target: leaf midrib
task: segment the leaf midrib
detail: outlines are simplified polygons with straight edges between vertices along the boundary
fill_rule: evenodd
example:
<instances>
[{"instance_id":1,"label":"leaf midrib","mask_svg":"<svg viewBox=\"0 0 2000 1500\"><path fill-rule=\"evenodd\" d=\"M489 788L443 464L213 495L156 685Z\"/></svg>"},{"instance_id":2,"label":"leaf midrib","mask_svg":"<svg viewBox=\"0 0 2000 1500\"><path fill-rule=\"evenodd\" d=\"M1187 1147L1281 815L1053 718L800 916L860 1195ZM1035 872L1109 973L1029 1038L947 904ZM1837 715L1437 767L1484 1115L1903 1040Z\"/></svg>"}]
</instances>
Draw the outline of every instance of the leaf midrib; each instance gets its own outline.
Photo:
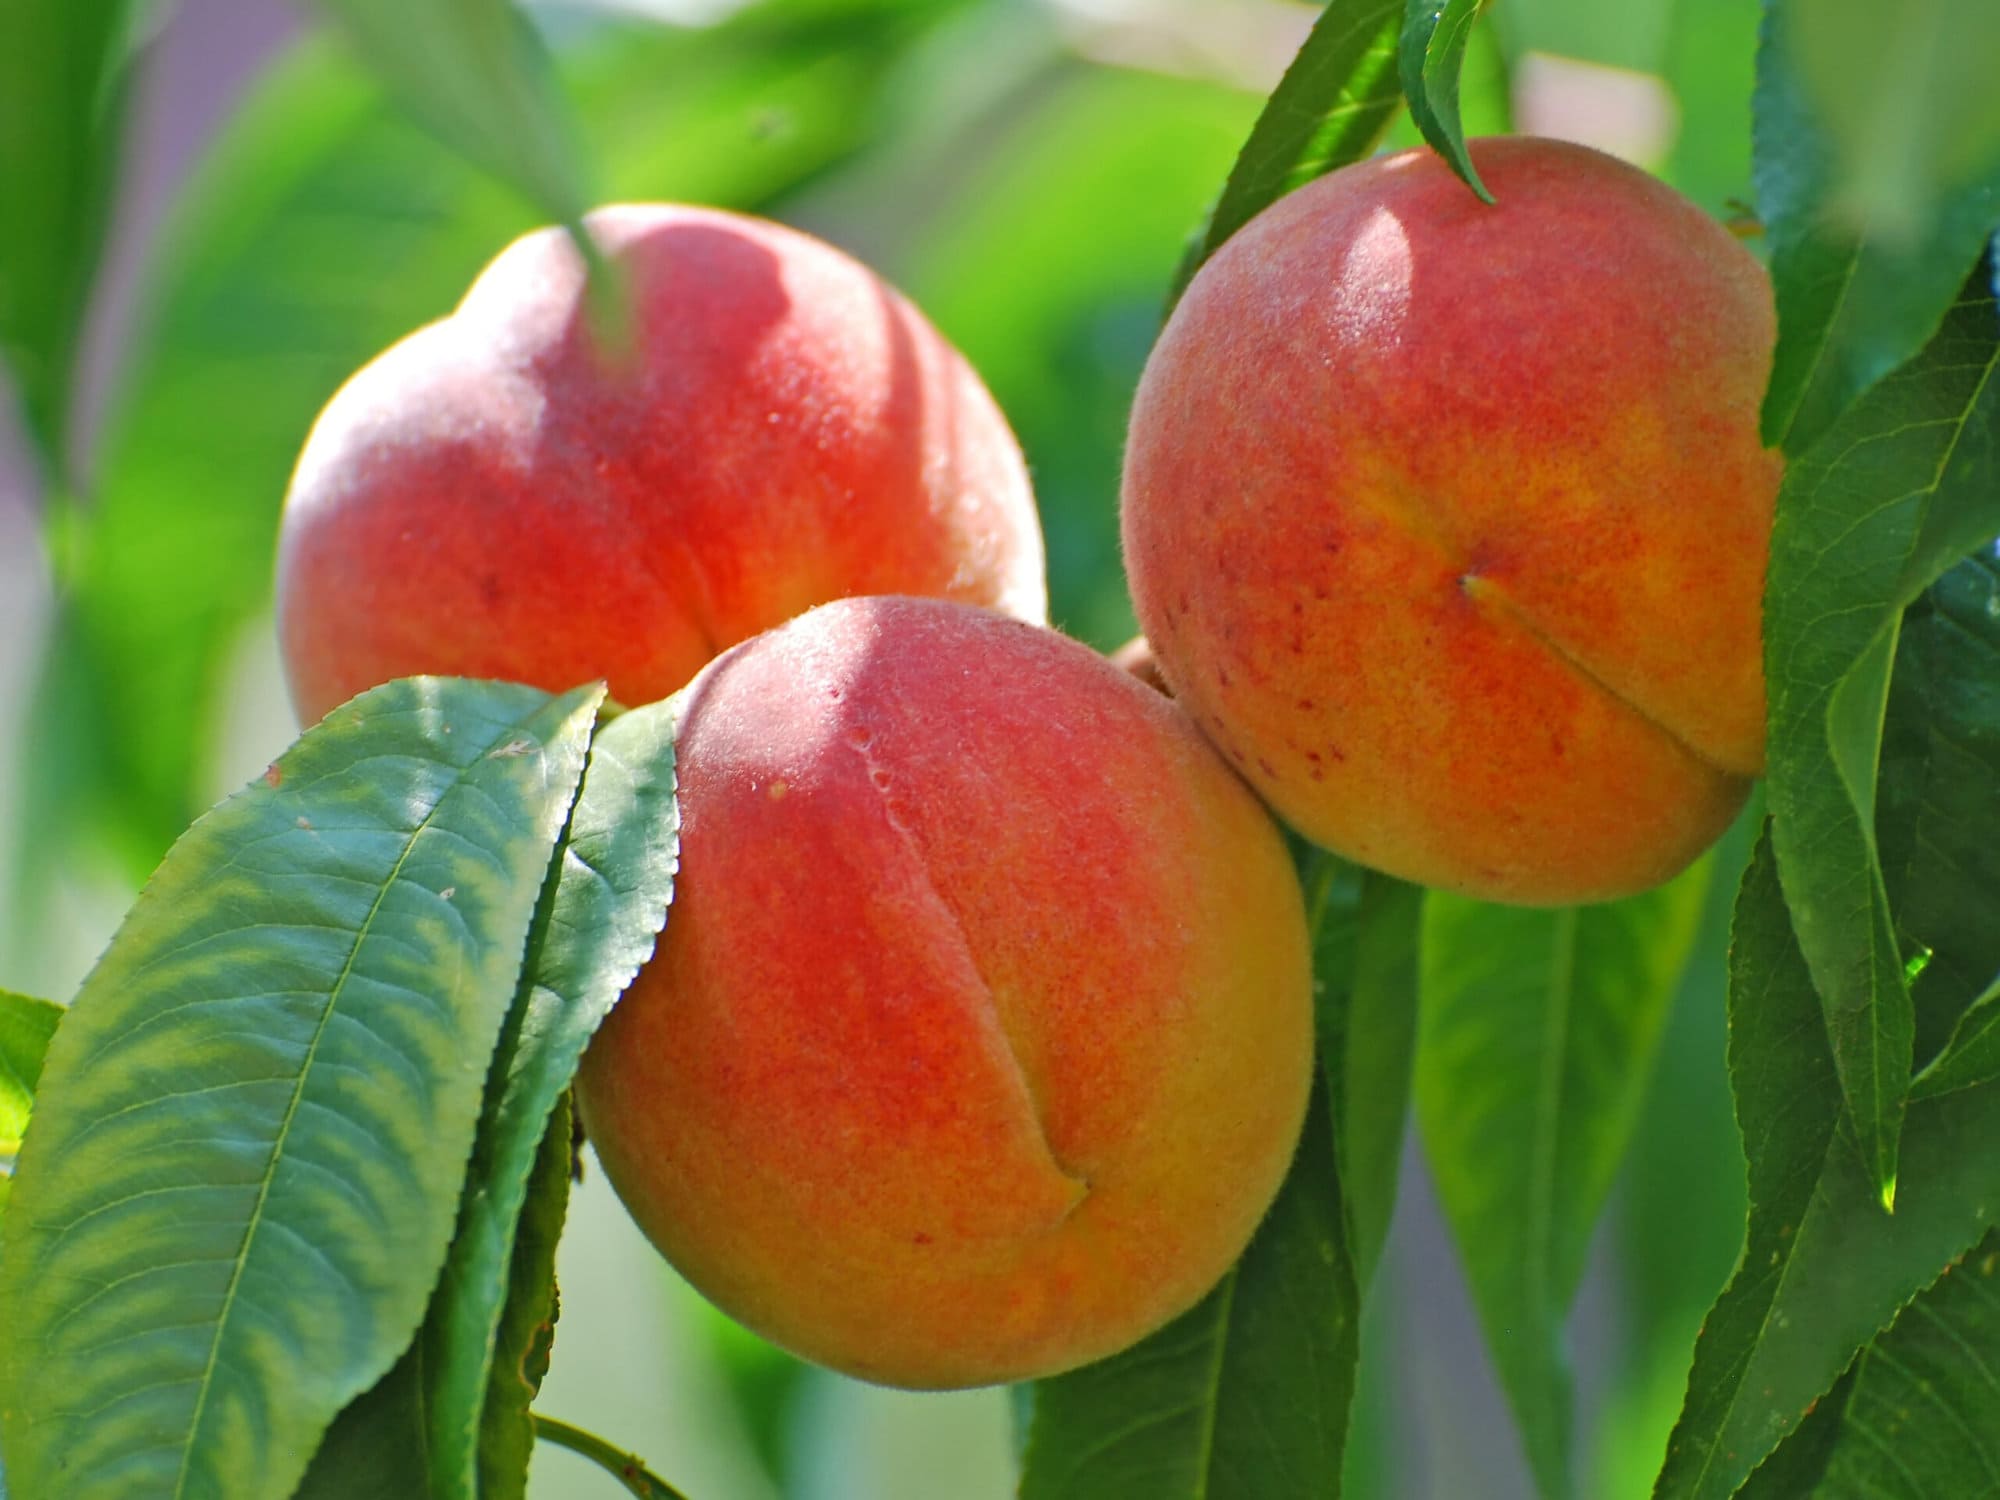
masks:
<instances>
[{"instance_id":1,"label":"leaf midrib","mask_svg":"<svg viewBox=\"0 0 2000 1500\"><path fill-rule=\"evenodd\" d=\"M215 1324L215 1332L199 1384L172 1495L177 1500L185 1496L190 1464L197 1445L195 1439L202 1426L220 1352L252 1245L262 1224L265 1205L295 1117L314 1066L318 1048L388 893L395 888L411 852L455 791L464 786L469 775L482 761L476 760L458 771L409 835L391 870L381 883L331 990L300 1068L298 1078L274 1140ZM526 721L516 720L508 728L519 729Z\"/></svg>"},{"instance_id":2,"label":"leaf midrib","mask_svg":"<svg viewBox=\"0 0 2000 1500\"><path fill-rule=\"evenodd\" d=\"M1196 1484L1191 1500L1208 1500L1213 1464L1214 1442L1218 1419L1224 1361L1228 1342L1234 1295L1240 1275L1240 1270L1232 1269L1224 1280L1217 1310L1214 1352L1210 1362L1207 1392L1198 1439L1195 1476Z\"/></svg>"}]
</instances>

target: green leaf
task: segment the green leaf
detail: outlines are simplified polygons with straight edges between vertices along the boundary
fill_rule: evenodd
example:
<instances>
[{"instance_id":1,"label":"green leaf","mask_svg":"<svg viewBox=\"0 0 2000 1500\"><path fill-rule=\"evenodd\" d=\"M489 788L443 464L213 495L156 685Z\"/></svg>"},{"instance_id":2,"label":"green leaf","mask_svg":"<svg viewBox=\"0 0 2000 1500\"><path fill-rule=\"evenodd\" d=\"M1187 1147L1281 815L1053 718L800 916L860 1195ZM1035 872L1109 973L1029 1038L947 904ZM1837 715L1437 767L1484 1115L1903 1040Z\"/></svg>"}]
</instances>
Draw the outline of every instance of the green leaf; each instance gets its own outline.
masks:
<instances>
[{"instance_id":1,"label":"green leaf","mask_svg":"<svg viewBox=\"0 0 2000 1500\"><path fill-rule=\"evenodd\" d=\"M1480 179L1467 150L1460 116L1459 79L1472 26L1482 0L1406 0L1405 19L1398 46L1400 80L1412 117L1424 137L1483 202L1492 203L1494 199Z\"/></svg>"},{"instance_id":2,"label":"green leaf","mask_svg":"<svg viewBox=\"0 0 2000 1500\"><path fill-rule=\"evenodd\" d=\"M1237 1266L1192 1310L1122 1354L1036 1385L1019 1494L1023 1500L1314 1500L1337 1495L1357 1351L1358 1295L1345 1237L1327 1082L1317 1075L1300 1151L1272 1209Z\"/></svg>"},{"instance_id":3,"label":"green leaf","mask_svg":"<svg viewBox=\"0 0 2000 1500\"><path fill-rule=\"evenodd\" d=\"M1887 890L1906 960L1917 1019L1916 1057L1930 1062L1912 1094L1942 1092L2000 1074L2000 1052L1991 1053L1982 1068L1958 1043L1948 1066L1938 1055L1955 1030L1968 1041L1985 1029L1965 1013L2000 974L2000 907L1992 898L2000 888L2000 805L1992 791L2000 782L2000 557L1986 551L1953 567L1904 612L1885 725L1876 826Z\"/></svg>"},{"instance_id":4,"label":"green leaf","mask_svg":"<svg viewBox=\"0 0 2000 1500\"><path fill-rule=\"evenodd\" d=\"M1440 1200L1452 1227L1496 1365L1520 1423L1531 1465L1544 1495L1571 1492L1570 1378L1560 1332L1581 1276L1591 1233L1631 1134L1667 1010L1697 933L1711 868L1706 860L1663 888L1613 904L1559 909L1504 908L1434 891L1424 915L1420 1023L1415 1069L1416 1111Z\"/></svg>"},{"instance_id":5,"label":"green leaf","mask_svg":"<svg viewBox=\"0 0 2000 1500\"><path fill-rule=\"evenodd\" d=\"M679 851L673 751L675 703L671 700L619 715L596 735L564 839L531 929L520 991L496 1048L455 1232L420 1333L383 1384L400 1393L394 1401L374 1391L345 1410L326 1446L333 1459L314 1465L315 1495L354 1494L355 1474L374 1482L376 1467L352 1462L363 1451L399 1455L396 1493L432 1497L520 1494L533 1437L528 1411L539 1382L533 1331L552 1321L554 1248L568 1197L547 1179L568 1170L570 1127L563 1099L586 1044L650 953L667 916Z\"/></svg>"},{"instance_id":6,"label":"green leaf","mask_svg":"<svg viewBox=\"0 0 2000 1500\"><path fill-rule=\"evenodd\" d=\"M1927 1099L1989 1082L2000 1077L2000 979L1996 980L1966 1011L1946 1050L1916 1078L1912 1090L1912 1100Z\"/></svg>"},{"instance_id":7,"label":"green leaf","mask_svg":"<svg viewBox=\"0 0 2000 1500\"><path fill-rule=\"evenodd\" d=\"M1851 1364L1827 1395L1817 1400L1793 1432L1763 1461L1737 1493L1733 1500L1796 1500L1807 1495L1817 1497L1841 1429L1842 1416L1853 1385L1856 1367Z\"/></svg>"},{"instance_id":8,"label":"green leaf","mask_svg":"<svg viewBox=\"0 0 2000 1500\"><path fill-rule=\"evenodd\" d=\"M1350 864L1293 837L1315 938L1314 969L1321 1060L1332 1087L1332 1110L1349 1241L1361 1290L1371 1284L1394 1210L1407 1114L1418 1013L1418 940L1424 897L1423 889Z\"/></svg>"},{"instance_id":9,"label":"green leaf","mask_svg":"<svg viewBox=\"0 0 2000 1500\"><path fill-rule=\"evenodd\" d=\"M1898 1142L1913 1056L1914 1016L1875 841L1876 770L1889 677L1903 608L1947 568L2000 526L2000 321L1983 274L1974 281L1921 356L1877 384L1810 451L1791 460L1779 495L1765 598L1765 665L1769 693L1768 795L1779 871L1807 962L1820 994L1843 1088L1863 1155L1885 1201L1893 1200Z\"/></svg>"},{"instance_id":10,"label":"green leaf","mask_svg":"<svg viewBox=\"0 0 2000 1500\"><path fill-rule=\"evenodd\" d=\"M1736 1266L1746 1214L1743 1153L1732 1108L1727 1067L1727 959L1730 919L1739 879L1764 818L1760 795L1753 791L1754 814L1747 809L1711 851L1713 869L1693 949L1667 1016L1647 1089L1598 1242L1616 1262L1614 1324L1619 1331L1613 1366L1589 1396L1599 1415L1582 1446L1588 1459L1579 1484L1586 1495L1622 1500L1649 1494L1683 1400L1688 1362L1704 1316Z\"/></svg>"},{"instance_id":11,"label":"green leaf","mask_svg":"<svg viewBox=\"0 0 2000 1500\"><path fill-rule=\"evenodd\" d=\"M1261 112L1211 212L1175 276L1168 305L1176 301L1202 265L1227 239L1269 204L1307 182L1364 156L1380 137L1401 95L1395 53L1402 7L1398 0L1330 0Z\"/></svg>"},{"instance_id":12,"label":"green leaf","mask_svg":"<svg viewBox=\"0 0 2000 1500\"><path fill-rule=\"evenodd\" d=\"M29 1119L46 1049L64 1012L59 1005L0 988L0 1212L6 1209L14 1164Z\"/></svg>"},{"instance_id":13,"label":"green leaf","mask_svg":"<svg viewBox=\"0 0 2000 1500\"><path fill-rule=\"evenodd\" d=\"M1905 109L1904 93L1929 87L1883 69L1908 43L1904 7L1866 6L1868 89L1818 105L1801 73L1821 54L1814 12L1855 0L1768 0L1753 106L1754 174L1759 208L1769 242L1779 324L1778 343L1762 416L1764 440L1796 455L1813 445L1854 399L1928 343L2000 218L2000 160L1966 181L1938 187L1912 221L1890 225L1856 217L1844 203L1838 145L1845 120ZM1983 52L1963 51L1964 64L1977 68Z\"/></svg>"},{"instance_id":14,"label":"green leaf","mask_svg":"<svg viewBox=\"0 0 2000 1500\"><path fill-rule=\"evenodd\" d=\"M533 1166L512 1249L506 1297L494 1344L478 1442L477 1485L470 1491L482 1500L522 1500L536 1431L530 1409L548 1369L558 1309L556 1257L570 1190L574 1142L571 1104L566 1092L551 1116Z\"/></svg>"},{"instance_id":15,"label":"green leaf","mask_svg":"<svg viewBox=\"0 0 2000 1500\"><path fill-rule=\"evenodd\" d=\"M1655 1494L1663 1500L1725 1500L1814 1411L1856 1355L1906 1302L2000 1218L2000 1162L1990 1145L2000 1134L2000 1085L1991 1084L1911 1106L1904 1134L1902 1188L1894 1216L1879 1212L1874 1185L1842 1126L1842 1095L1813 987L1787 911L1767 830L1739 893L1732 944L1730 1070L1749 1169L1750 1220L1739 1268L1711 1311L1696 1347L1687 1396Z\"/></svg>"},{"instance_id":16,"label":"green leaf","mask_svg":"<svg viewBox=\"0 0 2000 1500\"><path fill-rule=\"evenodd\" d=\"M51 1045L0 1248L0 1303L9 1309L9 1337L0 1354L0 1432L17 1489L80 1499L147 1492L284 1497L336 1412L379 1378L409 1341L446 1251L490 1057L515 991L532 914L579 779L602 688L554 698L512 685L415 678L370 692L334 714L246 789L203 818L171 851L85 984Z\"/></svg>"},{"instance_id":17,"label":"green leaf","mask_svg":"<svg viewBox=\"0 0 2000 1500\"><path fill-rule=\"evenodd\" d=\"M425 1431L422 1422L422 1360L406 1352L386 1375L342 1410L326 1432L290 1500L375 1500L392 1495L401 1500L430 1500L424 1472Z\"/></svg>"},{"instance_id":18,"label":"green leaf","mask_svg":"<svg viewBox=\"0 0 2000 1500\"><path fill-rule=\"evenodd\" d=\"M525 990L501 1039L468 1175L461 1217L422 1334L429 1474L434 1495L472 1500L479 1491L482 1408L505 1371L496 1351L518 1249L515 1236L552 1111L564 1095L590 1038L651 953L667 917L679 852L673 750L675 699L622 714L597 735L547 901L531 938ZM518 1403L520 1452L532 1443L524 1427L530 1388Z\"/></svg>"},{"instance_id":19,"label":"green leaf","mask_svg":"<svg viewBox=\"0 0 2000 1500\"><path fill-rule=\"evenodd\" d=\"M269 597L276 522L290 471L315 415L346 377L417 325L448 313L483 264L539 217L407 121L337 49L308 44L271 71L228 125L174 215L148 296L144 330L115 407L57 638L64 653L48 669L64 679L46 705L94 721L86 741L99 763L50 762L48 773L89 775L86 785L24 796L24 807L64 808L64 825L30 848L42 860L88 820L111 833L135 874L144 874L208 799L209 736L227 658ZM853 155L872 138L876 98L932 22L932 11L882 0L844 5L836 17L788 4L756 6L724 25L695 32L645 25L606 25L561 60L608 194L758 208ZM67 729L43 712L28 733L37 744L63 737Z\"/></svg>"},{"instance_id":20,"label":"green leaf","mask_svg":"<svg viewBox=\"0 0 2000 1500\"><path fill-rule=\"evenodd\" d=\"M399 106L443 141L490 174L514 187L545 214L581 233L580 222L592 199L577 131L541 40L510 0L319 0L320 8L333 17L360 59L387 87Z\"/></svg>"},{"instance_id":21,"label":"green leaf","mask_svg":"<svg viewBox=\"0 0 2000 1500\"><path fill-rule=\"evenodd\" d=\"M83 317L110 213L124 116L127 42L132 0L13 0L0 9L0 356L21 398L28 434L35 442L52 486L65 483L69 408Z\"/></svg>"},{"instance_id":22,"label":"green leaf","mask_svg":"<svg viewBox=\"0 0 2000 1500\"><path fill-rule=\"evenodd\" d=\"M1660 71L1679 108L1680 124L1660 175L1709 211L1727 217L1752 200L1752 139L1743 122L1750 117L1755 81L1760 7L1740 0L1673 0L1666 17L1668 28ZM1621 12L1595 5L1589 11L1616 26Z\"/></svg>"},{"instance_id":23,"label":"green leaf","mask_svg":"<svg viewBox=\"0 0 2000 1500\"><path fill-rule=\"evenodd\" d=\"M1913 239L1926 232L1940 195L2000 170L2000 98L1990 86L1989 61L2000 54L2000 7L1947 0L1902 0L1892 8L1870 0L1795 0L1795 65L1837 151L1840 165L1839 206L1850 220L1868 223L1890 238Z\"/></svg>"},{"instance_id":24,"label":"green leaf","mask_svg":"<svg viewBox=\"0 0 2000 1500\"><path fill-rule=\"evenodd\" d=\"M1839 1428L1814 1500L1933 1500L1937 1497L2000 1493L2000 1230L1994 1230L1904 1308L1892 1326L1861 1354Z\"/></svg>"}]
</instances>

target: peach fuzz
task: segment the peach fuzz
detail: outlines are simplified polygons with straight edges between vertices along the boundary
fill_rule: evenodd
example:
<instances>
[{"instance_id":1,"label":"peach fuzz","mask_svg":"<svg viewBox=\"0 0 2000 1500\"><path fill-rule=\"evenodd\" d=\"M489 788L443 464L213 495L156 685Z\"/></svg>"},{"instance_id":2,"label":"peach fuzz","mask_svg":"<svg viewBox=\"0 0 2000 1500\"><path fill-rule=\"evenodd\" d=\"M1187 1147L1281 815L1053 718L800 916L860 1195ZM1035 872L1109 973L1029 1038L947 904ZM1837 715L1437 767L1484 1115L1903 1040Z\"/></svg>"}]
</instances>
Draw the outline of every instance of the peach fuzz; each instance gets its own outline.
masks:
<instances>
[{"instance_id":1,"label":"peach fuzz","mask_svg":"<svg viewBox=\"0 0 2000 1500\"><path fill-rule=\"evenodd\" d=\"M679 888L659 949L588 1050L578 1083L583 1118L609 1179L648 1236L694 1285L751 1328L811 1359L875 1382L918 1388L960 1387L1048 1375L1119 1351L1195 1303L1239 1256L1284 1176L1306 1109L1313 1048L1309 946L1301 894L1276 824L1174 705L1074 641L987 611L922 599L862 599L826 605L719 658L686 692L678 744L683 834Z\"/></svg>"},{"instance_id":2,"label":"peach fuzz","mask_svg":"<svg viewBox=\"0 0 2000 1500\"><path fill-rule=\"evenodd\" d=\"M408 337L349 380L318 420L299 462L285 508L278 562L279 632L295 706L307 723L360 690L397 676L426 673L508 678L559 690L602 676L621 702L655 701L681 686L721 650L830 598L888 592L944 596L1041 620L1045 608L1041 538L1024 463L1010 430L977 376L914 307L862 265L821 241L774 224L701 208L637 204L598 210L587 222L604 255L626 271L634 310L628 349L606 352L589 332L582 262L562 232L544 229L512 244L482 273L453 315Z\"/></svg>"},{"instance_id":3,"label":"peach fuzz","mask_svg":"<svg viewBox=\"0 0 2000 1500\"><path fill-rule=\"evenodd\" d=\"M1775 340L1771 288L1757 261L1694 205L1638 169L1579 146L1521 137L1476 141L1471 153L1498 206L1484 205L1427 149L1342 169L1280 200L1232 238L1195 278L1148 361L1131 418L1121 524L1138 619L1180 701L1287 822L1327 848L1410 879L1510 903L1555 904L1609 899L1654 885L1684 867L1729 823L1764 761L1759 604L1781 459L1759 445L1758 410Z\"/></svg>"}]
</instances>

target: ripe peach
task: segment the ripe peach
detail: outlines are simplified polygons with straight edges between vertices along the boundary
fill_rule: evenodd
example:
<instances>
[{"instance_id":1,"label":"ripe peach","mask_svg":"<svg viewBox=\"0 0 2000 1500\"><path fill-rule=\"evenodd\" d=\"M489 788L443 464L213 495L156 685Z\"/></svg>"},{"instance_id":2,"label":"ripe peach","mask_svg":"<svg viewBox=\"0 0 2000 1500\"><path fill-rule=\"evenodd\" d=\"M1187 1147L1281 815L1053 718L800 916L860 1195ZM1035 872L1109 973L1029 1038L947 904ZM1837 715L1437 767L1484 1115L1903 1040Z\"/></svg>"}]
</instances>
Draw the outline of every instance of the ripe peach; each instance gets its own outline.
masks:
<instances>
[{"instance_id":1,"label":"ripe peach","mask_svg":"<svg viewBox=\"0 0 2000 1500\"><path fill-rule=\"evenodd\" d=\"M1577 145L1494 138L1471 149L1498 206L1485 206L1427 149L1344 168L1280 200L1234 237L1196 277L1149 360L1133 409L1123 489L1123 537L1138 617L1179 699L1286 820L1324 846L1409 879L1526 905L1604 900L1658 883L1685 865L1729 822L1764 761L1759 599L1781 460L1759 444L1757 412L1775 338L1771 290L1758 262L1695 206L1639 170Z\"/></svg>"},{"instance_id":2,"label":"ripe peach","mask_svg":"<svg viewBox=\"0 0 2000 1500\"><path fill-rule=\"evenodd\" d=\"M810 1358L877 1382L938 1389L1046 1375L1117 1351L1193 1304L1239 1255L1283 1177L1306 1109L1312 1049L1309 949L1300 891L1275 824L1176 706L1076 642L987 611L931 600L877 598L830 603L721 657L687 690L679 742L683 839L680 887L659 950L593 1042L578 1080L582 1112L607 1174L645 1232L694 1284L750 1327Z\"/></svg>"},{"instance_id":3,"label":"ripe peach","mask_svg":"<svg viewBox=\"0 0 2000 1500\"><path fill-rule=\"evenodd\" d=\"M725 647L836 596L886 592L940 595L1040 619L1045 608L1039 526L1018 444L977 376L917 310L868 270L823 242L774 224L705 209L655 205L600 209L588 221L606 256L628 272L635 316L629 351L604 353L588 332L581 261L558 230L521 238L486 268L454 314L399 343L348 382L319 419L300 460L285 510L278 569L279 629L295 706L306 722L377 682L418 672L511 678L558 690L600 676L629 704L665 697Z\"/></svg>"}]
</instances>

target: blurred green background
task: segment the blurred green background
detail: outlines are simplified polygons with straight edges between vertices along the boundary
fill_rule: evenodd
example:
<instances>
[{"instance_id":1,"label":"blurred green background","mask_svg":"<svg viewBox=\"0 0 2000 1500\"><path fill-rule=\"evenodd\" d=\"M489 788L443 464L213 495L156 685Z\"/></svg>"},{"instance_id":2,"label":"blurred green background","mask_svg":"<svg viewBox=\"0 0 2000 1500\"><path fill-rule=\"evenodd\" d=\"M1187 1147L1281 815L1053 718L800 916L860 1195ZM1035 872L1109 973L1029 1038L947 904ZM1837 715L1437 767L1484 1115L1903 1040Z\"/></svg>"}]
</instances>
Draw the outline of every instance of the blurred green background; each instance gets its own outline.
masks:
<instances>
[{"instance_id":1,"label":"blurred green background","mask_svg":"<svg viewBox=\"0 0 2000 1500\"><path fill-rule=\"evenodd\" d=\"M117 169L104 196L109 245L83 323L58 453L37 457L17 403L0 398L0 915L0 985L67 997L152 863L197 810L255 775L294 732L276 664L266 600L277 505L310 420L343 378L403 333L446 312L480 266L538 215L400 116L357 63L286 0L187 0L143 11ZM867 259L913 296L984 374L1023 440L1043 507L1055 623L1103 648L1133 631L1117 557L1116 494L1124 415L1177 258L1315 11L1278 0L628 0L535 7L582 125L600 198L673 198L745 208L810 229ZM803 1368L727 1323L671 1278L594 1175L576 1204L562 1257L563 1319L543 1408L635 1449L697 1500L997 1498L1013 1488L1006 1395L903 1396ZM1722 1067L1722 880L1572 1325L1589 1495L1644 1495L1679 1401L1695 1326L1737 1253L1743 1189ZM1482 23L1465 81L1468 131L1514 128L1581 138L1641 161L1725 216L1746 201L1755 0L1509 0ZM1531 1490L1450 1246L1414 1151L1368 1328L1349 1493L1365 1496L1508 1498ZM604 1478L545 1446L532 1491L540 1498L611 1493Z\"/></svg>"}]
</instances>

